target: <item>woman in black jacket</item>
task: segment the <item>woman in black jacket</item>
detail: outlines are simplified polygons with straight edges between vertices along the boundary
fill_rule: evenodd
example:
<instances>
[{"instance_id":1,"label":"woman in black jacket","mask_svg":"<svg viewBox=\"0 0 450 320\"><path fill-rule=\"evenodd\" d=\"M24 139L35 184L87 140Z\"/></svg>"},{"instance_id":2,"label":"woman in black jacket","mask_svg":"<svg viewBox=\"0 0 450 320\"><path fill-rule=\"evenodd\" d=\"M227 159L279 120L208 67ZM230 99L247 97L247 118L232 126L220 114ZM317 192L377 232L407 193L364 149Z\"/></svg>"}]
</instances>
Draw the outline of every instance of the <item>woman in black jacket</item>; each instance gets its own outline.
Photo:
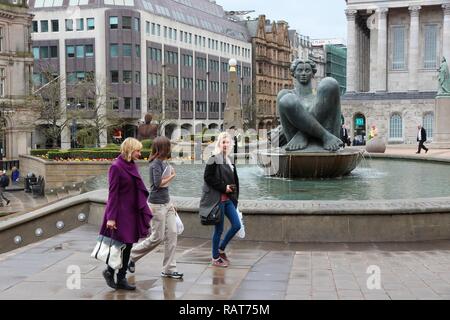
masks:
<instances>
[{"instance_id":1,"label":"woman in black jacket","mask_svg":"<svg viewBox=\"0 0 450 320\"><path fill-rule=\"evenodd\" d=\"M204 180L208 188L213 188L216 192L220 192L220 206L222 216L219 223L215 225L212 241L212 265L226 268L230 262L225 252L226 246L241 228L240 220L236 211L238 203L239 191L239 182L235 164L229 156L233 148L233 140L229 133L223 132L219 134L216 144L214 155L210 157L207 163L204 174ZM224 215L229 219L231 226L221 243L220 241L224 226Z\"/></svg>"}]
</instances>

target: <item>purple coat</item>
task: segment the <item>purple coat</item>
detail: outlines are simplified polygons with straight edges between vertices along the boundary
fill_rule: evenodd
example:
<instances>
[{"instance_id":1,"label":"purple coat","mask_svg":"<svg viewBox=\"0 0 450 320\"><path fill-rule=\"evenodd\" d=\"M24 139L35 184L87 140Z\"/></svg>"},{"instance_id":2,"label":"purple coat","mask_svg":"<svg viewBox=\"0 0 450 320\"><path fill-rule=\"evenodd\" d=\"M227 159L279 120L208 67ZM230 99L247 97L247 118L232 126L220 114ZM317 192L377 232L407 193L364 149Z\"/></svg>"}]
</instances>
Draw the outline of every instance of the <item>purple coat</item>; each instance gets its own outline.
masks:
<instances>
[{"instance_id":1,"label":"purple coat","mask_svg":"<svg viewBox=\"0 0 450 320\"><path fill-rule=\"evenodd\" d=\"M128 162L120 156L114 160L109 170L109 195L100 232L100 234L128 244L136 243L139 239L147 237L150 232L150 221L152 217L152 213L147 203L149 192L144 184L134 161ZM115 220L117 229L111 234L111 230L106 229L106 224L108 220Z\"/></svg>"}]
</instances>

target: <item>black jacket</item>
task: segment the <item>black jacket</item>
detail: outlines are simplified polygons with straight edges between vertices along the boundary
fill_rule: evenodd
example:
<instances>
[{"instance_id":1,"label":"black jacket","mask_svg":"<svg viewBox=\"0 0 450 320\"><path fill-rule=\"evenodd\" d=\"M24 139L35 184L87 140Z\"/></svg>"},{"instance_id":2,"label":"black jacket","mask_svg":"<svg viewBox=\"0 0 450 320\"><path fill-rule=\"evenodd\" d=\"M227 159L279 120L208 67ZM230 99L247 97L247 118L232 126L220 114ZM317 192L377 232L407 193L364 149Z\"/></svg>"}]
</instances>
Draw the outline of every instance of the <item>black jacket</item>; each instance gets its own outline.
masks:
<instances>
[{"instance_id":1,"label":"black jacket","mask_svg":"<svg viewBox=\"0 0 450 320\"><path fill-rule=\"evenodd\" d=\"M239 193L239 181L235 164L232 164L233 170L231 169L229 165L224 162L221 155L217 155L211 157L208 161L206 167L205 166L204 179L205 183L210 187L214 189L222 194L226 193L226 185L236 184L236 191L232 193L227 194L230 199L234 204L237 208L238 203Z\"/></svg>"},{"instance_id":2,"label":"black jacket","mask_svg":"<svg viewBox=\"0 0 450 320\"><path fill-rule=\"evenodd\" d=\"M421 139L420 141L424 142L428 140L427 139L426 131L422 126L421 131ZM417 137L417 141L419 141L419 139L418 134Z\"/></svg>"},{"instance_id":3,"label":"black jacket","mask_svg":"<svg viewBox=\"0 0 450 320\"><path fill-rule=\"evenodd\" d=\"M2 188L6 188L9 184L9 177L5 174L0 177L0 187Z\"/></svg>"}]
</instances>

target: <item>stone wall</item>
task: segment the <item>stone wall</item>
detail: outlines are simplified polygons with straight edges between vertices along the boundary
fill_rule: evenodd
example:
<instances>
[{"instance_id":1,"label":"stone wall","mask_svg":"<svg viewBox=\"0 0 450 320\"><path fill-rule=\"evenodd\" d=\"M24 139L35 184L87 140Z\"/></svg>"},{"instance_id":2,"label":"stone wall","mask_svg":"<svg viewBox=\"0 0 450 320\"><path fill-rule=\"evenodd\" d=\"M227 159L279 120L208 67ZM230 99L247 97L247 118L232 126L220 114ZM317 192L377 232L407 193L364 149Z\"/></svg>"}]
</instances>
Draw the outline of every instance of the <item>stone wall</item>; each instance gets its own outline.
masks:
<instances>
[{"instance_id":1,"label":"stone wall","mask_svg":"<svg viewBox=\"0 0 450 320\"><path fill-rule=\"evenodd\" d=\"M379 136L385 139L386 143L397 143L416 144L417 125L422 124L424 115L428 113L434 113L435 107L435 99L406 99L370 100L354 100L342 100L342 111L346 123L350 129L350 136L354 138L354 118L356 114L361 113L366 117L366 132L368 133L372 124L377 127ZM403 139L398 140L394 139L389 139L389 132L390 116L395 113L402 115L403 133Z\"/></svg>"}]
</instances>

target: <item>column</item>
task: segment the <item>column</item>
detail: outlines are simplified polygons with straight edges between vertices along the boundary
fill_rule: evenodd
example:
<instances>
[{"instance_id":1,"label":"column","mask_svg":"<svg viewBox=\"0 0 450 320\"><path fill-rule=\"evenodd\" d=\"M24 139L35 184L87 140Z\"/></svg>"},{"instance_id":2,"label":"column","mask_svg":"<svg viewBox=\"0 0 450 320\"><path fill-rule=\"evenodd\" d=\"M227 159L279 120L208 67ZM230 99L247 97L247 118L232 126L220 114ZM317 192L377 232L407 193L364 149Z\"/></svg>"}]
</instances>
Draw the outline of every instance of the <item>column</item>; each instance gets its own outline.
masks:
<instances>
[{"instance_id":1,"label":"column","mask_svg":"<svg viewBox=\"0 0 450 320\"><path fill-rule=\"evenodd\" d=\"M419 57L419 37L420 33L419 24L419 13L422 6L412 6L408 8L410 12L410 18L409 41L409 63L408 61L409 69L409 91L418 91L418 79Z\"/></svg>"},{"instance_id":2,"label":"column","mask_svg":"<svg viewBox=\"0 0 450 320\"><path fill-rule=\"evenodd\" d=\"M356 41L357 43L356 34L356 18L357 10L346 10L347 24L347 93L356 92L357 88L357 56L357 52Z\"/></svg>"},{"instance_id":3,"label":"column","mask_svg":"<svg viewBox=\"0 0 450 320\"><path fill-rule=\"evenodd\" d=\"M444 12L443 29L443 56L446 57L447 61L450 61L450 9L450 3L446 4L443 4L442 7Z\"/></svg>"},{"instance_id":4,"label":"column","mask_svg":"<svg viewBox=\"0 0 450 320\"><path fill-rule=\"evenodd\" d=\"M378 71L376 91L381 92L387 91L387 18L388 8L377 8L378 20L378 31L377 54L377 69Z\"/></svg>"}]
</instances>

